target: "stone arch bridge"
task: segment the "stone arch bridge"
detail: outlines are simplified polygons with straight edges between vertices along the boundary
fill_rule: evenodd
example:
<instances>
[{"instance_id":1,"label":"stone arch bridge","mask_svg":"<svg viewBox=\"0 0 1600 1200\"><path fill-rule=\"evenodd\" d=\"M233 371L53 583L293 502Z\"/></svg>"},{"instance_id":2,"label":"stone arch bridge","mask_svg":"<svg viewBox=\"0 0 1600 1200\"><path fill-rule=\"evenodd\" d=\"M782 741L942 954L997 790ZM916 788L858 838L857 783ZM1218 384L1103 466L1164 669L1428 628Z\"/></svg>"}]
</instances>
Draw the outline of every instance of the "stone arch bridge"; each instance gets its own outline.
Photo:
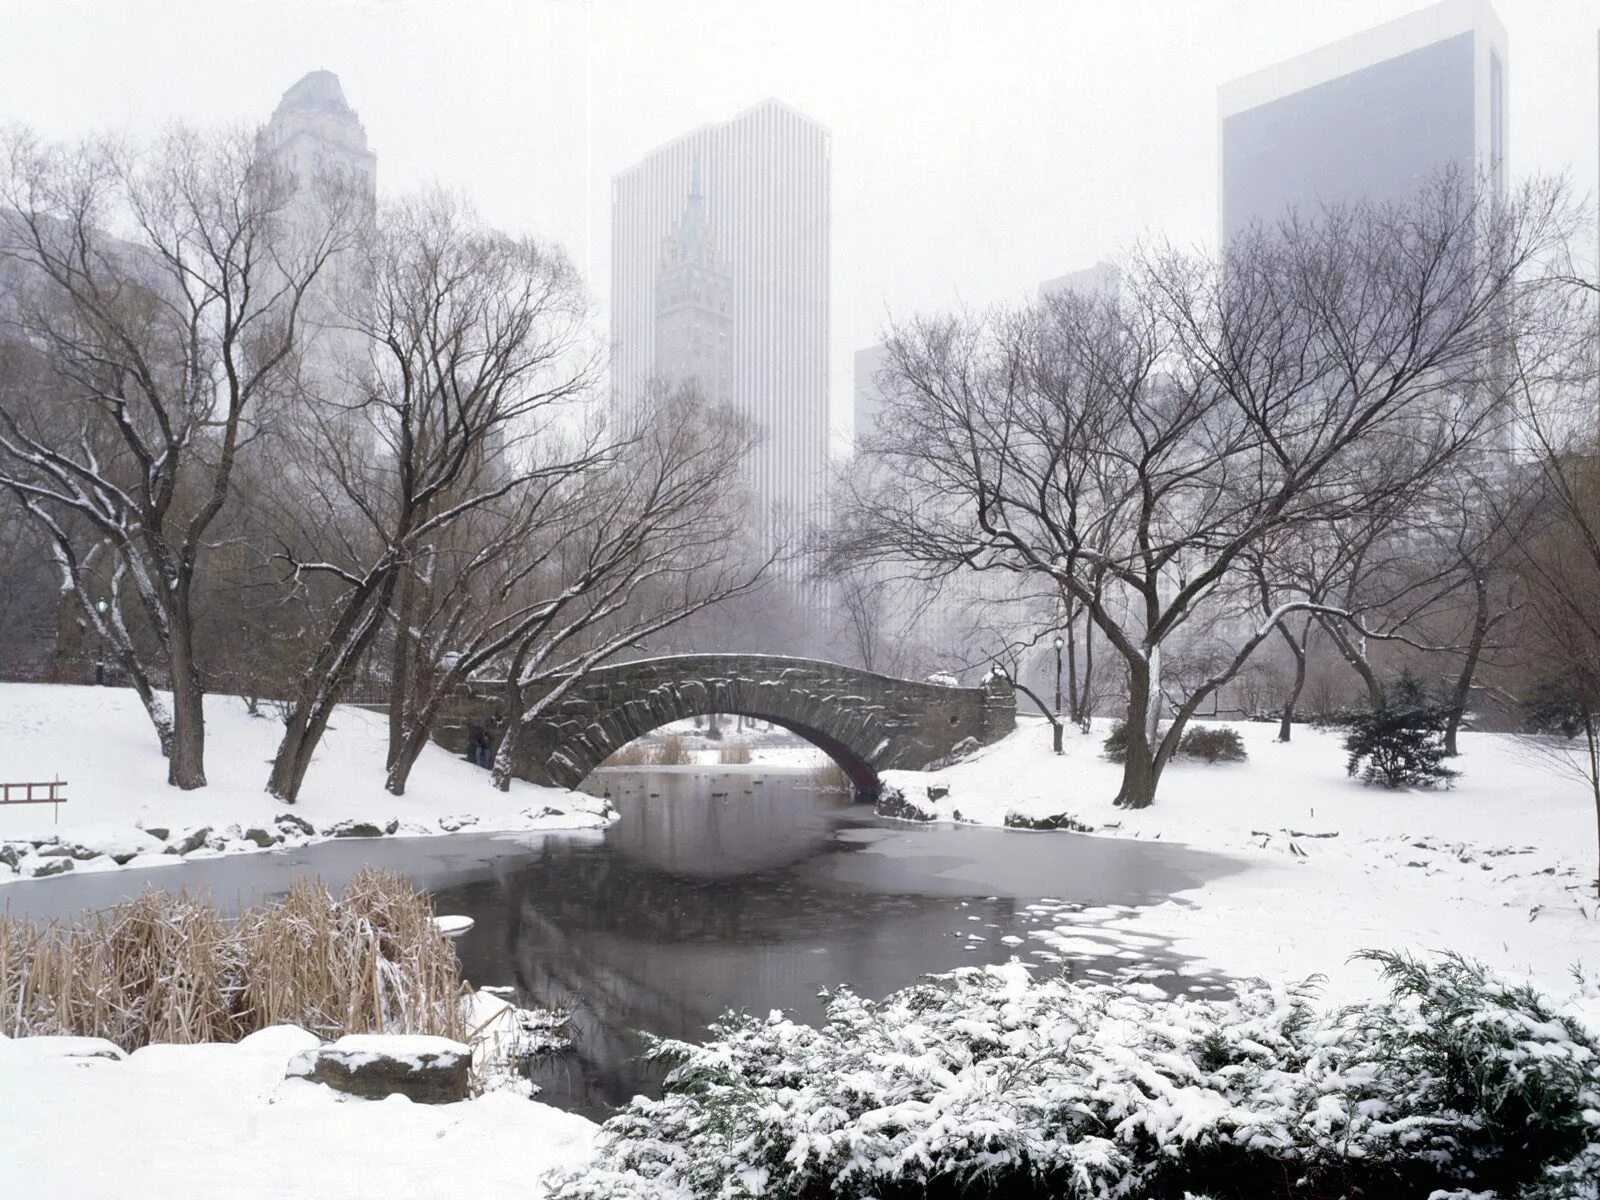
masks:
<instances>
[{"instance_id":1,"label":"stone arch bridge","mask_svg":"<svg viewBox=\"0 0 1600 1200\"><path fill-rule=\"evenodd\" d=\"M654 658L610 665L592 670L538 720L522 730L515 747L516 775L533 782L573 788L621 746L667 723L710 713L747 716L779 725L819 747L847 773L859 796L875 795L882 770L926 768L961 747L994 743L1014 729L1015 697L1007 678L995 674L977 688L952 687L889 677L824 661L752 654L697 654ZM460 723L440 740L464 740Z\"/></svg>"}]
</instances>

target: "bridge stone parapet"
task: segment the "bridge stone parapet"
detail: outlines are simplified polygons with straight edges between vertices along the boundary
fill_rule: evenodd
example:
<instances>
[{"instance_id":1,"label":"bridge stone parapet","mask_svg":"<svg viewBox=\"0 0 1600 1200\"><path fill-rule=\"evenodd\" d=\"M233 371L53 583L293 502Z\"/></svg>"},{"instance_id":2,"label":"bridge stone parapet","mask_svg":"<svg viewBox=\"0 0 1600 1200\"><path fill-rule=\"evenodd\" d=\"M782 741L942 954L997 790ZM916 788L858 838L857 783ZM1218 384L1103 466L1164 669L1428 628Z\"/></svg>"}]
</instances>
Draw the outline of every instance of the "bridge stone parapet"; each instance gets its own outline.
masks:
<instances>
[{"instance_id":1,"label":"bridge stone parapet","mask_svg":"<svg viewBox=\"0 0 1600 1200\"><path fill-rule=\"evenodd\" d=\"M713 712L767 720L816 744L846 771L859 794L875 795L881 770L927 768L966 744L988 745L1013 731L1016 705L1010 681L996 674L974 689L898 679L823 661L750 654L703 654L662 657L615 664L593 670L521 730L514 748L517 775L533 782L573 787L623 745L665 724Z\"/></svg>"}]
</instances>

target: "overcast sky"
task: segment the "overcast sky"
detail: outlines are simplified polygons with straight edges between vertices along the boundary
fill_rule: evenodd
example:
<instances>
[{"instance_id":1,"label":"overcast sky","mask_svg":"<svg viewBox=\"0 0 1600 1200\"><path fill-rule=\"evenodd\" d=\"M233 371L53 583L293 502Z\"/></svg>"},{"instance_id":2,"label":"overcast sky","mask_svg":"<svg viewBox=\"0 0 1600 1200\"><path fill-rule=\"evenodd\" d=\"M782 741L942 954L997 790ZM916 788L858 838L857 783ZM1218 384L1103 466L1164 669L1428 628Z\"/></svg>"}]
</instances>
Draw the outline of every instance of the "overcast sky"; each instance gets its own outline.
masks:
<instances>
[{"instance_id":1,"label":"overcast sky","mask_svg":"<svg viewBox=\"0 0 1600 1200\"><path fill-rule=\"evenodd\" d=\"M907 0L450 0L0 0L0 121L22 121L56 137L97 130L149 131L174 118L205 124L265 121L285 88L314 67L336 71L376 150L382 193L438 182L467 194L492 223L562 241L585 272L601 312L607 295L609 178L659 143L774 95L821 121L833 132L833 404L836 426L848 423L852 352L873 342L889 314L1030 298L1039 282L1112 255L1147 231L1208 243L1216 233L1216 87L1224 81L1424 6L1414 0ZM1581 195L1594 196L1597 167L1597 0L1501 0L1495 6L1507 30L1511 172L1566 172Z\"/></svg>"}]
</instances>

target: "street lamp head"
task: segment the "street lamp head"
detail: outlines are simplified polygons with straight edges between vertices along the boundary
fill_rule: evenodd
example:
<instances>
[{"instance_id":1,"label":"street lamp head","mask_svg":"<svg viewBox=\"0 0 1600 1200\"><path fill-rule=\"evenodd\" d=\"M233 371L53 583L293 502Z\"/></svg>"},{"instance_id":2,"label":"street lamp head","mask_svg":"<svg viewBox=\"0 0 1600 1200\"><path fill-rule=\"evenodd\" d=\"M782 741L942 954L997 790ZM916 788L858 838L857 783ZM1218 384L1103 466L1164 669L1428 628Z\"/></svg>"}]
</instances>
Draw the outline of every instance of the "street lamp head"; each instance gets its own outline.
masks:
<instances>
[{"instance_id":1,"label":"street lamp head","mask_svg":"<svg viewBox=\"0 0 1600 1200\"><path fill-rule=\"evenodd\" d=\"M1064 642L1063 638L1058 634L1054 639L1054 646L1057 651L1062 649Z\"/></svg>"},{"instance_id":2,"label":"street lamp head","mask_svg":"<svg viewBox=\"0 0 1600 1200\"><path fill-rule=\"evenodd\" d=\"M106 601L102 599L96 602L96 610L103 615L107 610L108 606Z\"/></svg>"}]
</instances>

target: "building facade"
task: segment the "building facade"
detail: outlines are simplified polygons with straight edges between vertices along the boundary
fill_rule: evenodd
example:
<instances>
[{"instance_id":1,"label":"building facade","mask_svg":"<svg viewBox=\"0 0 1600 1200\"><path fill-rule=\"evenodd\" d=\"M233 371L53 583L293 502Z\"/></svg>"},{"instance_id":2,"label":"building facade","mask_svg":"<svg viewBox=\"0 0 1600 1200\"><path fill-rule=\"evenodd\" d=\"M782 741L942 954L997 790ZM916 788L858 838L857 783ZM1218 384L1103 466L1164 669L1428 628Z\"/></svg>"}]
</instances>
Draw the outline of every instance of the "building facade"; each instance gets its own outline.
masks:
<instances>
[{"instance_id":1,"label":"building facade","mask_svg":"<svg viewBox=\"0 0 1600 1200\"><path fill-rule=\"evenodd\" d=\"M722 261L706 212L697 165L684 211L672 233L664 240L656 287L654 367L658 379L694 384L707 398L717 403L732 404L734 351L733 276Z\"/></svg>"},{"instance_id":2,"label":"building facade","mask_svg":"<svg viewBox=\"0 0 1600 1200\"><path fill-rule=\"evenodd\" d=\"M1037 290L1038 300L1042 303L1057 295L1079 295L1089 297L1111 298L1117 296L1121 289L1121 270L1114 264L1103 260L1090 267L1078 270L1040 283Z\"/></svg>"},{"instance_id":3,"label":"building facade","mask_svg":"<svg viewBox=\"0 0 1600 1200\"><path fill-rule=\"evenodd\" d=\"M264 143L281 165L296 177L298 192L309 199L315 180L339 177L351 183L366 199L370 207L376 200L376 155L369 146L363 125L345 98L337 76L326 69L308 73L285 92L263 132Z\"/></svg>"},{"instance_id":4,"label":"building facade","mask_svg":"<svg viewBox=\"0 0 1600 1200\"><path fill-rule=\"evenodd\" d=\"M866 440L877 433L879 416L884 406L884 399L878 376L888 364L888 347L881 343L855 352L853 362L853 446L859 454Z\"/></svg>"},{"instance_id":5,"label":"building facade","mask_svg":"<svg viewBox=\"0 0 1600 1200\"><path fill-rule=\"evenodd\" d=\"M831 174L829 132L818 123L776 100L767 100L722 123L702 127L648 154L612 181L611 384L624 411L636 406L652 386L696 379L758 425L763 437L748 467L763 547L795 542L809 521L823 519L827 472Z\"/></svg>"},{"instance_id":6,"label":"building facade","mask_svg":"<svg viewBox=\"0 0 1600 1200\"><path fill-rule=\"evenodd\" d=\"M1445 1L1225 84L1219 90L1219 232L1222 245L1253 222L1272 224L1294 206L1311 214L1323 204L1403 201L1430 178L1450 168L1503 187L1507 155L1507 37L1488 0Z\"/></svg>"}]
</instances>

